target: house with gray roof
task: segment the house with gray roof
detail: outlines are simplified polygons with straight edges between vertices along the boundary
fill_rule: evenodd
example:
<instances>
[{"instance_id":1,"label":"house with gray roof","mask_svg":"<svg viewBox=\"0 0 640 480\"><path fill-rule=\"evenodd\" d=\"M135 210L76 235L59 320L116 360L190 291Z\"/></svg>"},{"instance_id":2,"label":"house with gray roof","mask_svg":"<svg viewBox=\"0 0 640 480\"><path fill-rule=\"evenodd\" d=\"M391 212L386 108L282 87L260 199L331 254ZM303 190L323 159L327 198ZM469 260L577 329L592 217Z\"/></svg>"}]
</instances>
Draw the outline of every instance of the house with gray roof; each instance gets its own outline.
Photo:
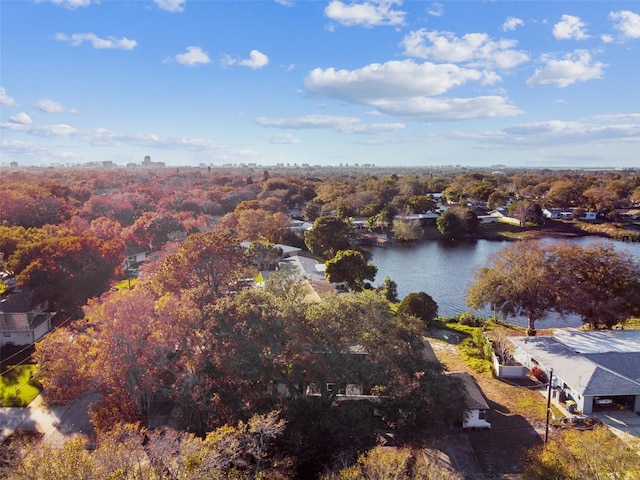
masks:
<instances>
[{"instance_id":1,"label":"house with gray roof","mask_svg":"<svg viewBox=\"0 0 640 480\"><path fill-rule=\"evenodd\" d=\"M31 306L31 296L30 292L22 290L14 290L9 293L5 294L0 297L0 346L11 345L21 346L22 345L30 345L41 339L45 335L52 329L51 320L56 313L46 311L40 306L33 308Z\"/></svg>"},{"instance_id":2,"label":"house with gray roof","mask_svg":"<svg viewBox=\"0 0 640 480\"><path fill-rule=\"evenodd\" d=\"M465 372L454 372L449 374L454 377L459 378L462 382L464 386L466 395L466 412L462 424L463 428L482 428L484 429L491 428L491 424L487 420L487 414L490 408L479 386L471 375Z\"/></svg>"},{"instance_id":3,"label":"house with gray roof","mask_svg":"<svg viewBox=\"0 0 640 480\"><path fill-rule=\"evenodd\" d=\"M640 331L630 330L583 331L570 329L558 329L549 337L514 337L510 339L515 346L514 358L530 369L538 366L548 377L553 373L552 385L556 392L575 402L577 410L587 414L611 408L625 409L640 413Z\"/></svg>"}]
</instances>

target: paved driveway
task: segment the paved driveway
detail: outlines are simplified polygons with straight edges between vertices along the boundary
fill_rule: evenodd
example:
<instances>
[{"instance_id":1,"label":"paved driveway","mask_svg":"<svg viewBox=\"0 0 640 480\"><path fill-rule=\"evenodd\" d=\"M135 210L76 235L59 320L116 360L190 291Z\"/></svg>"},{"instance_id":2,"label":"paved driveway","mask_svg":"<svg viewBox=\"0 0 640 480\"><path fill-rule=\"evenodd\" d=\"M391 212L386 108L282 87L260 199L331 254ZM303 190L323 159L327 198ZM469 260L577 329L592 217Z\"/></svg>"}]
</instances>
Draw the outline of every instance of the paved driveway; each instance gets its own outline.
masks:
<instances>
[{"instance_id":1,"label":"paved driveway","mask_svg":"<svg viewBox=\"0 0 640 480\"><path fill-rule=\"evenodd\" d=\"M613 411L602 412L598 412L593 415L610 428L611 431L624 440L632 442L635 441L640 443L640 415L628 410L618 411L620 410L611 410Z\"/></svg>"},{"instance_id":2,"label":"paved driveway","mask_svg":"<svg viewBox=\"0 0 640 480\"><path fill-rule=\"evenodd\" d=\"M42 433L45 442L54 446L61 446L67 438L75 434L81 434L90 435L93 430L89 420L87 409L89 404L96 401L96 397L91 395L79 398L67 405L49 408L45 406L41 394L25 408L0 408L0 445L15 431L36 432Z\"/></svg>"}]
</instances>

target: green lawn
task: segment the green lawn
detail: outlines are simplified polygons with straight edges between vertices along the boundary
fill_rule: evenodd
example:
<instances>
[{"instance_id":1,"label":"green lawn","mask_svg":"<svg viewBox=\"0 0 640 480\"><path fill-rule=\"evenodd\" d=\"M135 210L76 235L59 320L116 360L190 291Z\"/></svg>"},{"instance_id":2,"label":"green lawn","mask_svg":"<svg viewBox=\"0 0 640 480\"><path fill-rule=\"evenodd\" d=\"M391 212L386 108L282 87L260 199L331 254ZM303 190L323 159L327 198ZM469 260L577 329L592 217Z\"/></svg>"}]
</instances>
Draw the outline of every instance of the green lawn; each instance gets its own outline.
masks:
<instances>
[{"instance_id":1,"label":"green lawn","mask_svg":"<svg viewBox=\"0 0 640 480\"><path fill-rule=\"evenodd\" d=\"M22 365L14 367L7 367L8 372L0 378L0 407L22 407L26 406L40 393L41 389L37 382L31 381L32 376L36 373L37 369L36 365Z\"/></svg>"},{"instance_id":2,"label":"green lawn","mask_svg":"<svg viewBox=\"0 0 640 480\"><path fill-rule=\"evenodd\" d=\"M138 279L134 278L130 278L132 279L124 279L115 284L114 288L115 288L119 291L132 289L135 285Z\"/></svg>"}]
</instances>

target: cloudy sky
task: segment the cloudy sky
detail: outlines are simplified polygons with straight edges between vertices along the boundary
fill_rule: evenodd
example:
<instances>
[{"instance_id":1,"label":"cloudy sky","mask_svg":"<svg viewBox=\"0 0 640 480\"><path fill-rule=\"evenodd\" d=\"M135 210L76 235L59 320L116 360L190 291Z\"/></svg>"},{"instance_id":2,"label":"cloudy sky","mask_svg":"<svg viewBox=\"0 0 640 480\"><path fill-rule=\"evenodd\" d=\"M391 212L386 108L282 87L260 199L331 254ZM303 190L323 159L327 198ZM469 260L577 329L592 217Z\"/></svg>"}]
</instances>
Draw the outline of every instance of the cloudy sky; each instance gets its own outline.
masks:
<instances>
[{"instance_id":1,"label":"cloudy sky","mask_svg":"<svg viewBox=\"0 0 640 480\"><path fill-rule=\"evenodd\" d=\"M639 167L640 159L640 3L636 1L426 1L193 0L0 0L0 108L1 164L70 164L109 160L122 164L142 161L145 155L169 165L219 165L228 163L407 166L432 165L558 167Z\"/></svg>"}]
</instances>

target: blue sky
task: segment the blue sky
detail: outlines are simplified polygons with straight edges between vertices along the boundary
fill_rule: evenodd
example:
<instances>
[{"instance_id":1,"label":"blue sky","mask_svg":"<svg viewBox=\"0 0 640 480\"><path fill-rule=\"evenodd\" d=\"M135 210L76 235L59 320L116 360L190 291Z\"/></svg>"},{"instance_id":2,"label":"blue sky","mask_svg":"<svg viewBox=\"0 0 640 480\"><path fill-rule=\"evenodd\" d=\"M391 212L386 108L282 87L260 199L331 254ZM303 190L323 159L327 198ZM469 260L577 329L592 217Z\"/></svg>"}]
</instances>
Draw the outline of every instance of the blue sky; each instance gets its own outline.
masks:
<instances>
[{"instance_id":1,"label":"blue sky","mask_svg":"<svg viewBox=\"0 0 640 480\"><path fill-rule=\"evenodd\" d=\"M119 164L142 161L145 155L169 165L278 164L410 166L433 165L540 167L640 167L640 3L636 1L363 1L51 0L0 0L0 125L2 165L71 164L110 160Z\"/></svg>"}]
</instances>

